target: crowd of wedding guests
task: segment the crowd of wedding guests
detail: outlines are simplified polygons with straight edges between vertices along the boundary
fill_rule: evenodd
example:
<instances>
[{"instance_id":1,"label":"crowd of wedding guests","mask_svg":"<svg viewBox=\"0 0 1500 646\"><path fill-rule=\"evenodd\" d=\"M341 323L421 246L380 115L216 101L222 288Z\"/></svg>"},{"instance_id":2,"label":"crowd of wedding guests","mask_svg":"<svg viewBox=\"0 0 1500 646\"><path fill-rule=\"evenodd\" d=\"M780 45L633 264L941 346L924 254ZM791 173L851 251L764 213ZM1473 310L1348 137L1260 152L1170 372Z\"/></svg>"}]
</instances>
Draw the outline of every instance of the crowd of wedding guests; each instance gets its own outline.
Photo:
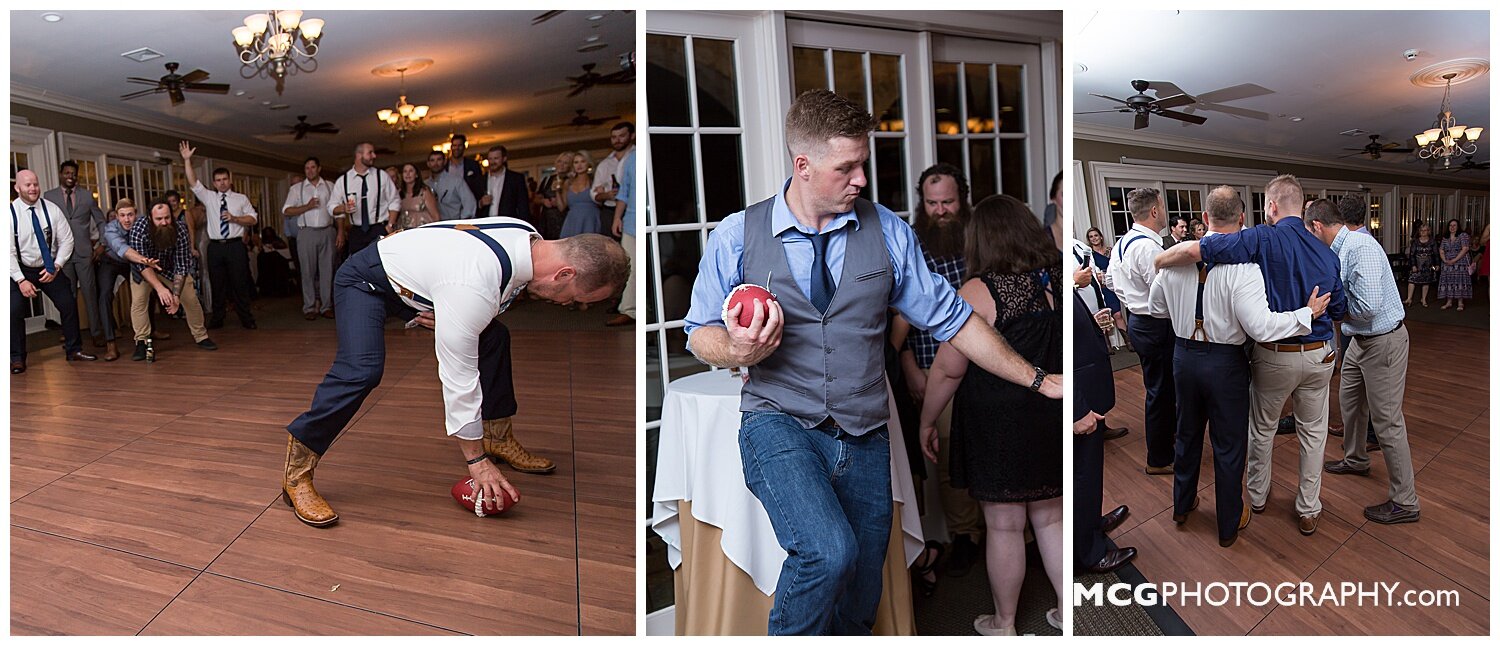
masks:
<instances>
[{"instance_id":1,"label":"crowd of wedding guests","mask_svg":"<svg viewBox=\"0 0 1500 646\"><path fill-rule=\"evenodd\" d=\"M11 372L26 372L25 318L29 298L45 293L58 310L68 360L91 361L102 358L83 349L83 324L106 362L120 358L116 300L124 297L134 344L132 360L156 361L160 343L172 336L155 323L160 317L185 318L196 346L205 351L218 349L207 333L222 326L231 304L244 328L257 329L251 303L258 298L301 295L304 319L335 318L330 285L340 261L382 236L436 221L501 216L523 219L549 240L590 232L611 235L634 253L634 124L621 121L610 130L611 153L596 163L586 149L561 153L542 183L510 169L507 148L499 144L486 150L483 164L468 154L465 134L452 136L448 153L433 151L424 162L377 169L375 147L366 141L356 146L349 169L332 181L325 179L321 159L309 157L295 176L281 207L283 230L257 225L262 218L247 196L234 190L231 170L215 167L207 187L198 179L188 141L178 147L194 201L173 190L145 205L125 197L105 206L97 203L93 193L78 184L78 164L70 159L59 166L59 186L42 193L34 171L18 172L13 203ZM633 285L628 285L608 327L634 324Z\"/></svg>"},{"instance_id":2,"label":"crowd of wedding guests","mask_svg":"<svg viewBox=\"0 0 1500 646\"><path fill-rule=\"evenodd\" d=\"M1103 443L1092 438L1105 428L1103 417L1115 405L1109 357L1121 336L1138 356L1145 394L1146 475L1173 477L1172 518L1181 525L1200 507L1198 484L1206 433L1214 472L1213 502L1220 546L1230 548L1256 515L1274 509L1294 516L1302 536L1316 533L1323 510L1320 494L1323 474L1369 476L1372 452L1381 452L1388 476L1386 500L1365 507L1364 516L1373 523L1419 522L1421 514L1403 410L1410 339L1404 322L1416 287L1421 285L1421 307L1434 283L1447 308L1473 298L1475 281L1488 279L1488 229L1472 239L1457 220L1447 221L1443 238L1434 237L1431 222L1418 222L1404 256L1389 257L1366 224L1369 208L1360 196L1306 200L1298 178L1282 174L1265 188L1266 224L1246 228L1246 204L1235 189L1221 185L1208 194L1202 221L1168 217L1160 191L1148 188L1131 191L1126 198L1133 224L1111 247L1097 228L1088 230L1087 241L1073 241L1075 308L1082 323L1075 325L1075 438L1076 517L1075 556L1082 570L1103 573L1132 560L1135 548L1116 546L1105 537L1130 511L1123 506L1101 516ZM1270 486L1273 450L1297 451L1298 488L1291 500L1275 500ZM1329 437L1342 437L1342 458L1325 462L1323 449ZM1393 264L1408 267L1406 298L1401 297ZM1343 427L1329 425L1330 398L1337 396ZM1276 435L1296 435L1296 441L1275 446ZM1333 374L1340 376L1337 392L1329 393ZM1293 414L1281 416L1289 400Z\"/></svg>"}]
</instances>

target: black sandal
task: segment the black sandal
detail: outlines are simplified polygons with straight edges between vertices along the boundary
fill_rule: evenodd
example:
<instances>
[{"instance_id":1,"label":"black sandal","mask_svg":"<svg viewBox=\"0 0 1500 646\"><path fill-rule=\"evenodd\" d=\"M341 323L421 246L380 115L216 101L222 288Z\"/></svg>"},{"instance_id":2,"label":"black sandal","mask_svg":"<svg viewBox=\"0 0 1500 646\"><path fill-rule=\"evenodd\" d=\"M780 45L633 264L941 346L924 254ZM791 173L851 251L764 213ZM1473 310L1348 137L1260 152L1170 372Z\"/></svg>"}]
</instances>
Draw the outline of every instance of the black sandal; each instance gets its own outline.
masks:
<instances>
[{"instance_id":1,"label":"black sandal","mask_svg":"<svg viewBox=\"0 0 1500 646\"><path fill-rule=\"evenodd\" d=\"M946 549L941 542L934 540L928 540L925 545L922 556L931 556L925 560L925 564L913 564L913 582L923 598L932 596L937 585L937 567ZM933 577L931 581L927 580L928 574Z\"/></svg>"}]
</instances>

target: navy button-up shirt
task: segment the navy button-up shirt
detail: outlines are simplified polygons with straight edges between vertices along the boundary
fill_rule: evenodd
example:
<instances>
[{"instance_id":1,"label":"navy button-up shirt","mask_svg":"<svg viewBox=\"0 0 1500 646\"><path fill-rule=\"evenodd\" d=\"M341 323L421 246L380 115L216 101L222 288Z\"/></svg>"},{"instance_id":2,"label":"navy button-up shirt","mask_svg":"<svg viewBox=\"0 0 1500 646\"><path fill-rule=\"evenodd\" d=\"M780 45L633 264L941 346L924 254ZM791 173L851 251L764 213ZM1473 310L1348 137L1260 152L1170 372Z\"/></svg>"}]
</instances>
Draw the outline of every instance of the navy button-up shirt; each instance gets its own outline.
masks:
<instances>
[{"instance_id":1,"label":"navy button-up shirt","mask_svg":"<svg viewBox=\"0 0 1500 646\"><path fill-rule=\"evenodd\" d=\"M1226 264L1253 262L1260 265L1264 277L1270 310L1280 312L1293 311L1305 306L1314 287L1319 287L1319 294L1332 294L1325 314L1313 319L1311 334L1280 341L1287 343L1307 343L1332 340L1333 336L1333 320L1345 318L1346 298L1340 278L1338 258L1330 248L1306 229L1301 216L1286 216L1273 225L1263 224L1231 234L1210 236L1200 241L1200 250L1204 262Z\"/></svg>"}]
</instances>

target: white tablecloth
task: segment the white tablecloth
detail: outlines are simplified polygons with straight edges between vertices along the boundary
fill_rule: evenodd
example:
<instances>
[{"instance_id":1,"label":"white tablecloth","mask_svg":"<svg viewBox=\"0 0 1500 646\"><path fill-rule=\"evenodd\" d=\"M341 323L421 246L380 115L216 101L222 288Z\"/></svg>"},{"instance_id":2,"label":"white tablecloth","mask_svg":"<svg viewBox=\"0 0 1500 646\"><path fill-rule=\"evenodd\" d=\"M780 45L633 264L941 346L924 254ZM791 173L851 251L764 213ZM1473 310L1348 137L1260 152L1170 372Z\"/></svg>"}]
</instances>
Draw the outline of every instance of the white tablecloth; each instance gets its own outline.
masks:
<instances>
[{"instance_id":1,"label":"white tablecloth","mask_svg":"<svg viewBox=\"0 0 1500 646\"><path fill-rule=\"evenodd\" d=\"M675 570L682 560L678 501L692 501L691 513L697 520L723 529L722 549L730 561L749 574L765 595L773 595L786 552L780 547L763 506L745 485L738 441L741 379L726 370L694 374L671 382L663 405L653 502L652 527L669 546L669 563ZM907 566L920 555L924 543L913 484L898 420L893 402L889 426L893 501L901 502L901 522Z\"/></svg>"}]
</instances>

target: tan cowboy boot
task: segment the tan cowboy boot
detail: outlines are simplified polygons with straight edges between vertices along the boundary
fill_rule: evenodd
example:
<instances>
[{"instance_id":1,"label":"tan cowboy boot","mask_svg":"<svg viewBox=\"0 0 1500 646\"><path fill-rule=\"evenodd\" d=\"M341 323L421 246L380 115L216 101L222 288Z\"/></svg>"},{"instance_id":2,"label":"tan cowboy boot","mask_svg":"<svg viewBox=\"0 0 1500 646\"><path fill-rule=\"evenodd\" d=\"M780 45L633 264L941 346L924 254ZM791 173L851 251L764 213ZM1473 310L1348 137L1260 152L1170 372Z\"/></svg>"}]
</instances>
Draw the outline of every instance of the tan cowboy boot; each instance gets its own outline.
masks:
<instances>
[{"instance_id":1,"label":"tan cowboy boot","mask_svg":"<svg viewBox=\"0 0 1500 646\"><path fill-rule=\"evenodd\" d=\"M517 471L528 473L551 473L556 469L555 464L549 459L532 455L513 437L511 419L484 420L484 449L487 454L502 460Z\"/></svg>"},{"instance_id":2,"label":"tan cowboy boot","mask_svg":"<svg viewBox=\"0 0 1500 646\"><path fill-rule=\"evenodd\" d=\"M287 456L283 486L283 499L292 507L297 518L306 524L316 527L325 527L337 523L338 517L325 500L314 488L312 480L313 473L320 456L304 445L289 433Z\"/></svg>"}]
</instances>

